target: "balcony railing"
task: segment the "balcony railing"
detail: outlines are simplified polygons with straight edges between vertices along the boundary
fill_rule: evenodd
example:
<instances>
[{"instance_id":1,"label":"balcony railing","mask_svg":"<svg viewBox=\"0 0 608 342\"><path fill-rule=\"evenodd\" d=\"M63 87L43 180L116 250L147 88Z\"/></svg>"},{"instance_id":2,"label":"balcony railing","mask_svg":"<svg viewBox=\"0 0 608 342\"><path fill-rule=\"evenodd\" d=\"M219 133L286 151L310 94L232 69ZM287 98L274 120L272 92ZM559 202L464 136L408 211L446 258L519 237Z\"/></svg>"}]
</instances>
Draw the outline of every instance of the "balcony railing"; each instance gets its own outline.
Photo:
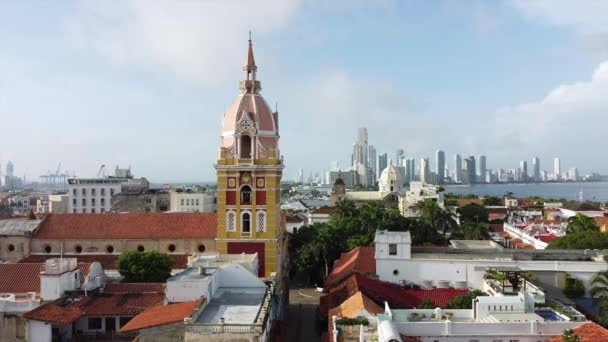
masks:
<instances>
[{"instance_id":1,"label":"balcony railing","mask_svg":"<svg viewBox=\"0 0 608 342\"><path fill-rule=\"evenodd\" d=\"M205 334L235 333L242 334L251 334L260 335L263 333L264 327L260 324L202 324L198 323L196 324L192 324L186 325L186 333Z\"/></svg>"}]
</instances>

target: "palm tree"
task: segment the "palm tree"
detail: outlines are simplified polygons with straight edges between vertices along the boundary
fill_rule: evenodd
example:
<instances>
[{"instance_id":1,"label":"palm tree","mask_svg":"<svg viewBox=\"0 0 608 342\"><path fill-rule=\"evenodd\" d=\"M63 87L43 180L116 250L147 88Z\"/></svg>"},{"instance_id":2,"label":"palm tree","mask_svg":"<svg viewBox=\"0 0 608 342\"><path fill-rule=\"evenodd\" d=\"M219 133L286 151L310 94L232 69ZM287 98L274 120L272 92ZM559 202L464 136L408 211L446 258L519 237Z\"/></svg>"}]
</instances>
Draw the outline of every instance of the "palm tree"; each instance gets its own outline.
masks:
<instances>
[{"instance_id":1,"label":"palm tree","mask_svg":"<svg viewBox=\"0 0 608 342\"><path fill-rule=\"evenodd\" d=\"M608 272L597 273L592 279L590 293L592 297L599 298L603 301L608 300Z\"/></svg>"},{"instance_id":2,"label":"palm tree","mask_svg":"<svg viewBox=\"0 0 608 342\"><path fill-rule=\"evenodd\" d=\"M420 216L425 220L433 227L438 230L437 222L437 218L442 210L437 203L431 199L426 199L422 201L415 204L415 208L420 212Z\"/></svg>"},{"instance_id":3,"label":"palm tree","mask_svg":"<svg viewBox=\"0 0 608 342\"><path fill-rule=\"evenodd\" d=\"M583 215L579 213L572 217L568 218L568 225L566 231L567 234L580 232L591 231L597 231L598 228L593 219L587 216Z\"/></svg>"},{"instance_id":4,"label":"palm tree","mask_svg":"<svg viewBox=\"0 0 608 342\"><path fill-rule=\"evenodd\" d=\"M339 200L336 204L336 213L339 219L340 218L351 217L355 216L357 209L355 205L352 201L343 199L344 200Z\"/></svg>"},{"instance_id":5,"label":"palm tree","mask_svg":"<svg viewBox=\"0 0 608 342\"><path fill-rule=\"evenodd\" d=\"M448 210L440 210L436 218L436 222L442 233L443 237L446 242L446 234L448 230L453 232L458 228L458 224L456 220L456 215L452 212Z\"/></svg>"}]
</instances>

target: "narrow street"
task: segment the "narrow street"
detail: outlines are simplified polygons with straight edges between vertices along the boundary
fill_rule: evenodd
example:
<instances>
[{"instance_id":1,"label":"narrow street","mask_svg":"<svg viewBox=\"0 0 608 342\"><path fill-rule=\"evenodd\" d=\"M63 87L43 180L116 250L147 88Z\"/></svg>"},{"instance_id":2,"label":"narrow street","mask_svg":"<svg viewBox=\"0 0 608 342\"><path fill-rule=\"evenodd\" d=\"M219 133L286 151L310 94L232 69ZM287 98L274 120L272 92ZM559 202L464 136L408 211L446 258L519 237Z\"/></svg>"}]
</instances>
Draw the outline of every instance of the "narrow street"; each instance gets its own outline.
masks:
<instances>
[{"instance_id":1,"label":"narrow street","mask_svg":"<svg viewBox=\"0 0 608 342\"><path fill-rule=\"evenodd\" d=\"M319 327L317 321L317 313L319 306L319 298L321 294L314 291L314 288L296 288L290 289L289 299L290 303L289 308L289 325L288 329L290 342L309 342L320 341L321 336Z\"/></svg>"}]
</instances>

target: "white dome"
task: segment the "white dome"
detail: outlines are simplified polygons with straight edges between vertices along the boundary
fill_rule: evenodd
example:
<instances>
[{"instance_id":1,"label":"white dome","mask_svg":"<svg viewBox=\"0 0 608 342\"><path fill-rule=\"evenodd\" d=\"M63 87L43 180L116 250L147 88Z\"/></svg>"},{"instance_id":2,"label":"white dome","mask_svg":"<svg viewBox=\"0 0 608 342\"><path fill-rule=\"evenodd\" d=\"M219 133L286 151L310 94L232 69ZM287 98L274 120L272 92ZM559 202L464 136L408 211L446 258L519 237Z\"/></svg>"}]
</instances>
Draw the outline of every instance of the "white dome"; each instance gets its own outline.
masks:
<instances>
[{"instance_id":1,"label":"white dome","mask_svg":"<svg viewBox=\"0 0 608 342\"><path fill-rule=\"evenodd\" d=\"M403 181L400 173L390 162L386 169L382 171L379 181L379 190L381 193L400 192L402 188Z\"/></svg>"}]
</instances>

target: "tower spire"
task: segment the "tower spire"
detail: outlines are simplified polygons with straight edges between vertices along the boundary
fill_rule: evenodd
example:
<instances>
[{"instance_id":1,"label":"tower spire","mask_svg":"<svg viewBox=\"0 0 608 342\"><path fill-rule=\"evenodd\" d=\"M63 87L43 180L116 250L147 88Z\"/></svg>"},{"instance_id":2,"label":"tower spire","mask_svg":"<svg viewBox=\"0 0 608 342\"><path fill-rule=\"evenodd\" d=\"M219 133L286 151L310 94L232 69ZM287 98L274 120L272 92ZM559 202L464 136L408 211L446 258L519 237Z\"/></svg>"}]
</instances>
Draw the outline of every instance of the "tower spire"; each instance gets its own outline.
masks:
<instances>
[{"instance_id":1,"label":"tower spire","mask_svg":"<svg viewBox=\"0 0 608 342\"><path fill-rule=\"evenodd\" d=\"M255 63L251 33L250 29L249 34L248 47L245 66L242 68L245 73L245 79L240 83L242 91L246 93L257 93L261 88L260 83L257 79L257 67Z\"/></svg>"}]
</instances>

